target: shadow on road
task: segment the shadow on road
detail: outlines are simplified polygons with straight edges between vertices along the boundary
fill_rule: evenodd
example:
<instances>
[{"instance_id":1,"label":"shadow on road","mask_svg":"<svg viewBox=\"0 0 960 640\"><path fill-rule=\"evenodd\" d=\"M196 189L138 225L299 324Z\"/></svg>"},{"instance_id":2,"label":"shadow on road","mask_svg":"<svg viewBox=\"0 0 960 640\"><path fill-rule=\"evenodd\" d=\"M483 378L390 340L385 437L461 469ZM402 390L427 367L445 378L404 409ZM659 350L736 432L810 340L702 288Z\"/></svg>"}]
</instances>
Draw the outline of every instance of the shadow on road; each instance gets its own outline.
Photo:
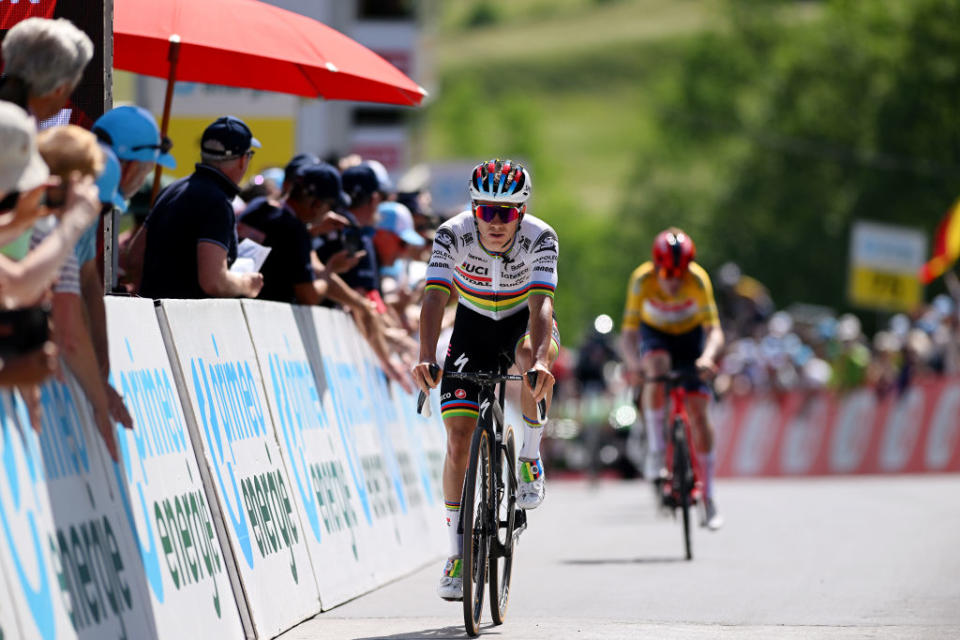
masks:
<instances>
[{"instance_id":1,"label":"shadow on road","mask_svg":"<svg viewBox=\"0 0 960 640\"><path fill-rule=\"evenodd\" d=\"M561 564L580 566L604 565L643 564L656 564L679 563L688 562L684 557L677 556L675 557L648 557L626 558L608 558L586 559L571 559L561 561Z\"/></svg>"},{"instance_id":2,"label":"shadow on road","mask_svg":"<svg viewBox=\"0 0 960 640\"><path fill-rule=\"evenodd\" d=\"M355 640L459 640L468 636L462 626L449 626L443 628L418 631L404 632L390 635L355 638ZM481 627L481 632L485 637L496 636L500 635L495 625L489 623Z\"/></svg>"}]
</instances>

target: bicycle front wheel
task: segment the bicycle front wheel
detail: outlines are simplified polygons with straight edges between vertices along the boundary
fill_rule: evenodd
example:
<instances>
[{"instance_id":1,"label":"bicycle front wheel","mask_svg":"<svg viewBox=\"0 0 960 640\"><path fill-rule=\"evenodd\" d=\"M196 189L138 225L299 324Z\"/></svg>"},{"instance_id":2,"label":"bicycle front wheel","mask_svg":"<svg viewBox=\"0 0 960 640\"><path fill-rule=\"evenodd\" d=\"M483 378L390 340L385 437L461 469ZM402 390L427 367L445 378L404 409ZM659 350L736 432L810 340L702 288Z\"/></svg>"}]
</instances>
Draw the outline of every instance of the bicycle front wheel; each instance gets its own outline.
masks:
<instances>
[{"instance_id":1,"label":"bicycle front wheel","mask_svg":"<svg viewBox=\"0 0 960 640\"><path fill-rule=\"evenodd\" d=\"M509 602L514 544L514 534L516 519L516 485L517 481L515 436L513 429L508 427L498 454L500 458L500 476L495 485L494 513L496 514L497 525L495 552L491 552L489 562L490 574L489 578L490 600L490 609L494 624L498 625L504 622Z\"/></svg>"},{"instance_id":2,"label":"bicycle front wheel","mask_svg":"<svg viewBox=\"0 0 960 640\"><path fill-rule=\"evenodd\" d=\"M478 635L482 612L491 535L497 535L491 528L492 513L490 508L493 500L490 439L486 430L478 429L474 434L471 445L468 469L464 485L464 497L461 509L463 528L463 607L465 628L468 635L474 637Z\"/></svg>"}]
</instances>

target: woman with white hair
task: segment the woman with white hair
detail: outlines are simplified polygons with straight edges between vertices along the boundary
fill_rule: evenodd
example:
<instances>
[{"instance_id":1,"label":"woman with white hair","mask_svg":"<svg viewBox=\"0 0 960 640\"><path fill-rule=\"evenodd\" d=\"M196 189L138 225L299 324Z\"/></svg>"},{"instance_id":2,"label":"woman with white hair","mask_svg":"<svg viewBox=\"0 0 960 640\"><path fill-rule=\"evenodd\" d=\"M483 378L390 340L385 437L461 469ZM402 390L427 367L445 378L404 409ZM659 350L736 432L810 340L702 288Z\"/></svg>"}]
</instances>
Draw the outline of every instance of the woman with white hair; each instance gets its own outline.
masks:
<instances>
[{"instance_id":1,"label":"woman with white hair","mask_svg":"<svg viewBox=\"0 0 960 640\"><path fill-rule=\"evenodd\" d=\"M4 75L0 81L0 99L16 104L35 117L39 122L56 115L66 104L70 96L80 81L85 68L93 56L93 43L89 37L66 19L53 20L33 17L19 22L8 31L2 43L2 53L5 66Z\"/></svg>"}]
</instances>

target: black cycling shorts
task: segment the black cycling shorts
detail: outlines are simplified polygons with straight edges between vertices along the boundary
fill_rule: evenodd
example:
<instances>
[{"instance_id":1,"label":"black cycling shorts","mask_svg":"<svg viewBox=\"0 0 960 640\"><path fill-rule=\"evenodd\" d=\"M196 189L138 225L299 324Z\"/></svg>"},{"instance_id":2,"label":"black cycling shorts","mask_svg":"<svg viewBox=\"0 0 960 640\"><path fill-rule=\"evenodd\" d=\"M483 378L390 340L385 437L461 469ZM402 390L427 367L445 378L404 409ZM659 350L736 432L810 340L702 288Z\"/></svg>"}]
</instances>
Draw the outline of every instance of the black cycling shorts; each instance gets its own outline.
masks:
<instances>
[{"instance_id":1,"label":"black cycling shorts","mask_svg":"<svg viewBox=\"0 0 960 640\"><path fill-rule=\"evenodd\" d=\"M692 369L704 350L705 334L702 326L698 326L688 332L680 334L672 334L664 332L642 323L640 327L641 347L641 353L645 354L655 351L665 351L669 354L672 368L677 369ZM682 384L688 392L707 393L709 389L705 383L694 380L687 380Z\"/></svg>"},{"instance_id":2,"label":"black cycling shorts","mask_svg":"<svg viewBox=\"0 0 960 640\"><path fill-rule=\"evenodd\" d=\"M499 373L513 366L516 349L528 334L529 309L525 308L520 312L500 320L494 320L467 308L458 304L454 326L443 367L444 371L481 372ZM467 381L444 377L441 383L441 413L444 418L462 416L476 418L479 414L479 386ZM559 351L560 339L557 325L554 319L552 337L556 347Z\"/></svg>"}]
</instances>

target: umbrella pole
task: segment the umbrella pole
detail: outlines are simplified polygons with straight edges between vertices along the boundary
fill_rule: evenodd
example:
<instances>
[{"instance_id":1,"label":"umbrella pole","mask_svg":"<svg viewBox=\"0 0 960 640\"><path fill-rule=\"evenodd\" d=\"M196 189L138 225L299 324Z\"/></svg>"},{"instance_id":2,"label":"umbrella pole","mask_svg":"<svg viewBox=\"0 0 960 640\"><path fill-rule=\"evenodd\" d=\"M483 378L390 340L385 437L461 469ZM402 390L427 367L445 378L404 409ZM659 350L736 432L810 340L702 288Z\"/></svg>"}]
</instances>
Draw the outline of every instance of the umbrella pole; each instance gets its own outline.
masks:
<instances>
[{"instance_id":1,"label":"umbrella pole","mask_svg":"<svg viewBox=\"0 0 960 640\"><path fill-rule=\"evenodd\" d=\"M176 81L176 74L180 48L180 36L174 33L169 40L170 44L168 53L169 69L164 103L164 107L161 125L161 140L167 136L174 88ZM163 167L158 163L155 168L154 179L150 200L151 206L155 201L160 190L161 178Z\"/></svg>"}]
</instances>

